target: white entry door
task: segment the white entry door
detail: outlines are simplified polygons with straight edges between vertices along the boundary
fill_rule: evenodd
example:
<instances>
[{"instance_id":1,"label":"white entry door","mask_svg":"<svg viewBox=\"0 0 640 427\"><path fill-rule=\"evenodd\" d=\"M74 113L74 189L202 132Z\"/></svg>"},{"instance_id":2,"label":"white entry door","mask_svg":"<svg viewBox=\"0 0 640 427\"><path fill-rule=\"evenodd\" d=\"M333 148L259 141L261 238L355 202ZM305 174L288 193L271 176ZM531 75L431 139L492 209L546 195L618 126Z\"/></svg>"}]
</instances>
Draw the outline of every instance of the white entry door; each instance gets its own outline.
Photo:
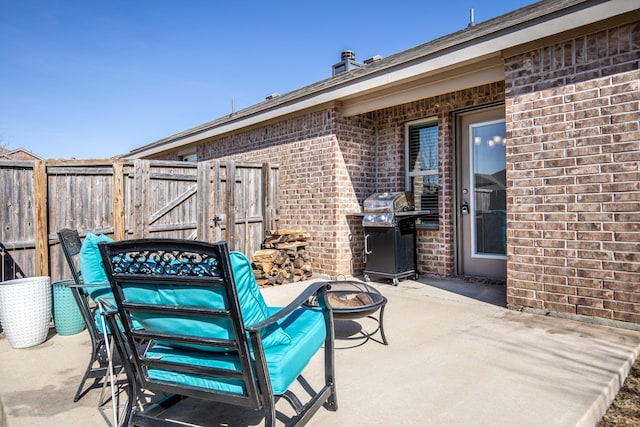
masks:
<instances>
[{"instance_id":1,"label":"white entry door","mask_svg":"<svg viewBox=\"0 0 640 427\"><path fill-rule=\"evenodd\" d=\"M458 211L459 237L459 271L465 275L502 279L506 279L506 133L504 107L500 107L466 113L458 117L458 146L461 153L458 168L459 173L458 198L460 205Z\"/></svg>"}]
</instances>

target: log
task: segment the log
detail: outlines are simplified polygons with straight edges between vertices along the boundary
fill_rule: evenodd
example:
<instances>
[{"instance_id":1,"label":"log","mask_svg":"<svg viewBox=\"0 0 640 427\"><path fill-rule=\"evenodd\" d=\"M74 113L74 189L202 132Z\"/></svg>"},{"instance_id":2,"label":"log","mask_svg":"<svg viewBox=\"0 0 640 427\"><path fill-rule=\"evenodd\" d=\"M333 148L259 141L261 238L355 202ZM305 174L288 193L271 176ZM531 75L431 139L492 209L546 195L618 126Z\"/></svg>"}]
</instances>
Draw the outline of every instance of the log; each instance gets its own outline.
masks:
<instances>
[{"instance_id":1,"label":"log","mask_svg":"<svg viewBox=\"0 0 640 427\"><path fill-rule=\"evenodd\" d=\"M302 229L278 229L276 230L270 230L269 233L271 235L278 235L297 234L306 234L308 230Z\"/></svg>"},{"instance_id":2,"label":"log","mask_svg":"<svg viewBox=\"0 0 640 427\"><path fill-rule=\"evenodd\" d=\"M254 262L273 262L279 254L279 251L274 249L263 249L255 252L252 258Z\"/></svg>"},{"instance_id":3,"label":"log","mask_svg":"<svg viewBox=\"0 0 640 427\"><path fill-rule=\"evenodd\" d=\"M301 247L306 247L307 243L305 242L286 242L284 243L278 243L273 246L277 249L297 249Z\"/></svg>"}]
</instances>

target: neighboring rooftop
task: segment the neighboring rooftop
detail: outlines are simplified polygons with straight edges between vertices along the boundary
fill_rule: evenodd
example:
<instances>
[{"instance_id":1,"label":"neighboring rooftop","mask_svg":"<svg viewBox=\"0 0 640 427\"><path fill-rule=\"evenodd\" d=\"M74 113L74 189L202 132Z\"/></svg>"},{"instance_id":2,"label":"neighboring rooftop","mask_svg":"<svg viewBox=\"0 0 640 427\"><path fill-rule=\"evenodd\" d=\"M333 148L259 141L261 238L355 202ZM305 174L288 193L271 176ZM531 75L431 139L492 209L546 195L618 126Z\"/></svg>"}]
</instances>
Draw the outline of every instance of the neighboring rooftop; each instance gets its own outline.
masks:
<instances>
[{"instance_id":1,"label":"neighboring rooftop","mask_svg":"<svg viewBox=\"0 0 640 427\"><path fill-rule=\"evenodd\" d=\"M20 148L13 150L9 150L0 148L0 160L44 160L38 156L27 150Z\"/></svg>"}]
</instances>

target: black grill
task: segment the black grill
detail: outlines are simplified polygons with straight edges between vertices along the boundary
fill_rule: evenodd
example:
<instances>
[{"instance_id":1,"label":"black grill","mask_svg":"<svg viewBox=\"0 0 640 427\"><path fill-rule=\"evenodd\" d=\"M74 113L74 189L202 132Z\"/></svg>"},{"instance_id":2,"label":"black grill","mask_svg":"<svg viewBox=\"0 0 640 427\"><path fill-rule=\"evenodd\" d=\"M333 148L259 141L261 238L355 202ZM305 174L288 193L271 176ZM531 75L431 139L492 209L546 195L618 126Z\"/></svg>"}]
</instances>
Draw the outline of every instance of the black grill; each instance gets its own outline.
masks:
<instances>
[{"instance_id":1,"label":"black grill","mask_svg":"<svg viewBox=\"0 0 640 427\"><path fill-rule=\"evenodd\" d=\"M415 240L416 218L429 214L430 211L423 210L417 211L413 209L413 201L411 193L403 192L396 192L392 193L377 193L366 199L363 205L363 224L365 236L365 245L364 260L365 264L364 277L365 281L369 281L371 276L393 279L393 284L397 285L400 278L412 277L417 278Z\"/></svg>"}]
</instances>

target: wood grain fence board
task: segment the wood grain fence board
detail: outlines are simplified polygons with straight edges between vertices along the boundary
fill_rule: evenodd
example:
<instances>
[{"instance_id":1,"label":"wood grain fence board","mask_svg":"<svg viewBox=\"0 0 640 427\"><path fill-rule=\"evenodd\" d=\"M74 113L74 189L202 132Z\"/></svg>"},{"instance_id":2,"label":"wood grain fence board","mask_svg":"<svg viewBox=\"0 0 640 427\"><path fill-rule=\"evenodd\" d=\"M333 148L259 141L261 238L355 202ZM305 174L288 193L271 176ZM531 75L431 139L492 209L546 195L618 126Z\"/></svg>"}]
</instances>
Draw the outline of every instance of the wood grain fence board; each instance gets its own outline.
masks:
<instances>
[{"instance_id":1,"label":"wood grain fence board","mask_svg":"<svg viewBox=\"0 0 640 427\"><path fill-rule=\"evenodd\" d=\"M221 169L221 165L219 160L214 160L212 166L212 177L213 181L211 199L213 206L212 218L213 240L214 242L223 240L223 236L221 224L222 224L222 220L221 216L223 211L223 197Z\"/></svg>"},{"instance_id":2,"label":"wood grain fence board","mask_svg":"<svg viewBox=\"0 0 640 427\"><path fill-rule=\"evenodd\" d=\"M35 261L36 257L35 248L35 215L33 197L33 189L34 161L0 161L0 279L5 280L35 275L36 270Z\"/></svg>"},{"instance_id":3,"label":"wood grain fence board","mask_svg":"<svg viewBox=\"0 0 640 427\"><path fill-rule=\"evenodd\" d=\"M227 204L226 208L226 240L229 247L233 250L237 250L236 245L236 234L234 225L236 224L236 214L235 210L236 202L235 192L236 174L236 167L234 163L229 161L225 163L226 175L226 200Z\"/></svg>"},{"instance_id":4,"label":"wood grain fence board","mask_svg":"<svg viewBox=\"0 0 640 427\"><path fill-rule=\"evenodd\" d=\"M273 228L273 219L274 213L272 209L272 205L273 201L271 197L269 197L270 193L271 181L271 168L270 163L262 163L262 194L265 195L262 199L263 207L262 207L264 218L264 226L265 230L269 230Z\"/></svg>"},{"instance_id":5,"label":"wood grain fence board","mask_svg":"<svg viewBox=\"0 0 640 427\"><path fill-rule=\"evenodd\" d=\"M197 208L197 229L195 233L195 238L199 240L214 242L213 224L214 212L215 207L213 201L213 178L212 174L214 170L214 164L210 161L198 162L198 169Z\"/></svg>"},{"instance_id":6,"label":"wood grain fence board","mask_svg":"<svg viewBox=\"0 0 640 427\"><path fill-rule=\"evenodd\" d=\"M133 207L132 213L134 220L134 227L133 234L134 238L144 238L149 236L149 229L146 214L148 212L150 204L150 193L149 189L150 181L150 162L147 160L135 160L134 167L134 184L132 201Z\"/></svg>"}]
</instances>

